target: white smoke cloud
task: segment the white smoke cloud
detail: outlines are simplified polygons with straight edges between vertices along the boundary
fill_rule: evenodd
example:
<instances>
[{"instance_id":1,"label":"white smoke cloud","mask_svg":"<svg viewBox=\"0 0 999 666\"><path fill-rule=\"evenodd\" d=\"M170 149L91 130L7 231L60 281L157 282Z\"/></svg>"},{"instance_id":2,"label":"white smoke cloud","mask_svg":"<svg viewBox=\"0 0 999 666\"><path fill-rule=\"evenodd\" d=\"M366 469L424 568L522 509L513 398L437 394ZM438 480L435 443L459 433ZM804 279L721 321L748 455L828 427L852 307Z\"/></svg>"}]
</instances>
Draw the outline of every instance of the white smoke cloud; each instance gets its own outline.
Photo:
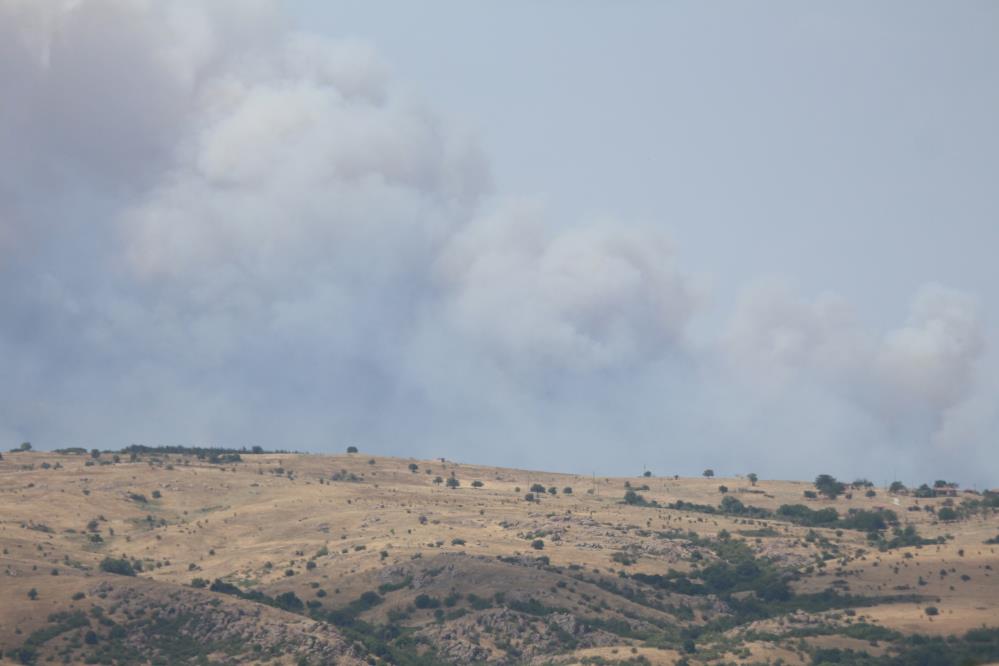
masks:
<instances>
[{"instance_id":1,"label":"white smoke cloud","mask_svg":"<svg viewBox=\"0 0 999 666\"><path fill-rule=\"evenodd\" d=\"M555 464L571 451L578 460L605 460L607 441L633 439L652 454L690 462L740 431L755 412L779 421L782 396L808 385L809 406L837 400L825 425L853 428L857 409L890 426L929 413L928 432L948 441L988 427L987 408L968 408L984 347L983 326L970 297L934 286L919 293L904 326L880 336L865 329L848 303L832 295L806 301L778 284L754 288L741 299L720 348L692 326L705 304L696 280L681 270L664 233L617 222L554 227L540 206L491 195L488 162L473 139L404 93L370 44L297 33L286 26L277 1L0 0L0 344L0 434L45 445L117 446L134 441L338 448L345 439L374 442L386 452L455 455L522 464ZM787 438L805 412L758 431ZM506 461L492 454L512 442L521 457ZM749 391L722 386L738 375Z\"/></svg>"},{"instance_id":2,"label":"white smoke cloud","mask_svg":"<svg viewBox=\"0 0 999 666\"><path fill-rule=\"evenodd\" d=\"M839 296L825 293L811 302L798 296L783 282L763 282L743 292L725 338L727 354L741 370L761 378L761 383L776 382L795 388L803 378L818 381L869 412L889 427L913 435L913 426L924 442L943 429L949 412L972 394L975 384L975 369L985 354L985 332L975 299L964 293L932 284L922 287L913 298L905 324L879 335L865 329L851 306Z\"/></svg>"},{"instance_id":3,"label":"white smoke cloud","mask_svg":"<svg viewBox=\"0 0 999 666\"><path fill-rule=\"evenodd\" d=\"M447 315L461 331L482 341L508 364L586 370L630 366L657 358L680 345L697 300L691 281L675 268L668 239L653 231L590 226L551 234L537 209L528 205L511 203L462 230L445 249L437 268L449 296Z\"/></svg>"}]
</instances>

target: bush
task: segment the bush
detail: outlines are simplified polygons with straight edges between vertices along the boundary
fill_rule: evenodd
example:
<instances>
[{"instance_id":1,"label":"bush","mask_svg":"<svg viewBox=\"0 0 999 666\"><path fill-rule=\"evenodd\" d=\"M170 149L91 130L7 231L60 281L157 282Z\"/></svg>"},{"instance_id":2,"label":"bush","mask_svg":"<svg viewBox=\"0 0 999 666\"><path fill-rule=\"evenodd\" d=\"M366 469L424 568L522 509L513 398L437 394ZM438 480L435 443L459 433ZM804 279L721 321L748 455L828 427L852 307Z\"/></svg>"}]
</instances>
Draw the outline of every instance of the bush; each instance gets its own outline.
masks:
<instances>
[{"instance_id":1,"label":"bush","mask_svg":"<svg viewBox=\"0 0 999 666\"><path fill-rule=\"evenodd\" d=\"M544 547L544 541L541 539L536 539L531 542L531 547L537 550L542 550Z\"/></svg>"},{"instance_id":2,"label":"bush","mask_svg":"<svg viewBox=\"0 0 999 666\"><path fill-rule=\"evenodd\" d=\"M475 488L480 488L484 486L483 482L479 480L475 480L471 482L471 486Z\"/></svg>"},{"instance_id":3,"label":"bush","mask_svg":"<svg viewBox=\"0 0 999 666\"><path fill-rule=\"evenodd\" d=\"M346 449L347 454L358 453L358 448L355 446L348 446Z\"/></svg>"},{"instance_id":4,"label":"bush","mask_svg":"<svg viewBox=\"0 0 999 666\"><path fill-rule=\"evenodd\" d=\"M944 507L939 510L937 514L939 519L943 521L952 521L958 519L958 514L956 510L950 507Z\"/></svg>"},{"instance_id":5,"label":"bush","mask_svg":"<svg viewBox=\"0 0 999 666\"><path fill-rule=\"evenodd\" d=\"M304 607L303 602L293 592L289 591L278 595L274 600L276 605L282 609L294 612L301 611Z\"/></svg>"},{"instance_id":6,"label":"bush","mask_svg":"<svg viewBox=\"0 0 999 666\"><path fill-rule=\"evenodd\" d=\"M751 485L755 486L757 484L758 480L758 475L755 473L749 473L746 478L750 481Z\"/></svg>"},{"instance_id":7,"label":"bush","mask_svg":"<svg viewBox=\"0 0 999 666\"><path fill-rule=\"evenodd\" d=\"M925 614L928 616L937 616L939 613L939 609L934 606L929 606L924 609Z\"/></svg>"},{"instance_id":8,"label":"bush","mask_svg":"<svg viewBox=\"0 0 999 666\"><path fill-rule=\"evenodd\" d=\"M547 488L547 492L552 495L557 495L558 489L554 486Z\"/></svg>"},{"instance_id":9,"label":"bush","mask_svg":"<svg viewBox=\"0 0 999 666\"><path fill-rule=\"evenodd\" d=\"M543 494L546 492L546 488L540 483L534 483L530 488L530 492L538 494Z\"/></svg>"},{"instance_id":10,"label":"bush","mask_svg":"<svg viewBox=\"0 0 999 666\"><path fill-rule=\"evenodd\" d=\"M569 495L573 494L573 488L568 486L563 488L562 493L565 495Z\"/></svg>"},{"instance_id":11,"label":"bush","mask_svg":"<svg viewBox=\"0 0 999 666\"><path fill-rule=\"evenodd\" d=\"M627 490L624 496L624 500L625 504L641 506L646 504L646 501L644 497L633 490Z\"/></svg>"},{"instance_id":12,"label":"bush","mask_svg":"<svg viewBox=\"0 0 999 666\"><path fill-rule=\"evenodd\" d=\"M727 486L721 484L718 488L719 493L724 494L728 493L729 490Z\"/></svg>"},{"instance_id":13,"label":"bush","mask_svg":"<svg viewBox=\"0 0 999 666\"><path fill-rule=\"evenodd\" d=\"M703 471L702 475L706 478L710 478L714 477L715 474L713 469L709 468Z\"/></svg>"},{"instance_id":14,"label":"bush","mask_svg":"<svg viewBox=\"0 0 999 666\"><path fill-rule=\"evenodd\" d=\"M530 502L534 502L536 498L535 497L534 493L528 493L524 494L524 497L525 501Z\"/></svg>"},{"instance_id":15,"label":"bush","mask_svg":"<svg viewBox=\"0 0 999 666\"><path fill-rule=\"evenodd\" d=\"M419 609L424 609L439 608L441 603L440 600L426 594L421 594L414 598L414 606Z\"/></svg>"},{"instance_id":16,"label":"bush","mask_svg":"<svg viewBox=\"0 0 999 666\"><path fill-rule=\"evenodd\" d=\"M418 471L419 467L418 465L414 463L409 463L408 468L412 473L416 473Z\"/></svg>"},{"instance_id":17,"label":"bush","mask_svg":"<svg viewBox=\"0 0 999 666\"><path fill-rule=\"evenodd\" d=\"M136 572L132 564L127 559L106 557L101 562L99 567L102 571L118 575L131 576L135 576Z\"/></svg>"},{"instance_id":18,"label":"bush","mask_svg":"<svg viewBox=\"0 0 999 666\"><path fill-rule=\"evenodd\" d=\"M160 499L162 496L160 491L155 489L152 493L152 497L155 499Z\"/></svg>"},{"instance_id":19,"label":"bush","mask_svg":"<svg viewBox=\"0 0 999 666\"><path fill-rule=\"evenodd\" d=\"M453 477L449 477L446 482L446 486L453 489L460 487L460 482L457 478Z\"/></svg>"}]
</instances>

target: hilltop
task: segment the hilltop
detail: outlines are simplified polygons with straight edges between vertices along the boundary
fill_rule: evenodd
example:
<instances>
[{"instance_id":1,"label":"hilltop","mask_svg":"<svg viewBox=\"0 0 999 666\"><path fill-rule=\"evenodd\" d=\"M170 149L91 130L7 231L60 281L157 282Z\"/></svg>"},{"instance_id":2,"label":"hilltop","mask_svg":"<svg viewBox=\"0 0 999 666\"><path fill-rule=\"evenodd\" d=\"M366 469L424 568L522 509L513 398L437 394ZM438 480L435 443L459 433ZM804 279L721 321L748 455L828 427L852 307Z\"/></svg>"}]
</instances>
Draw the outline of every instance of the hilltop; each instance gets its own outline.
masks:
<instances>
[{"instance_id":1,"label":"hilltop","mask_svg":"<svg viewBox=\"0 0 999 666\"><path fill-rule=\"evenodd\" d=\"M917 491L835 481L777 481L755 478L593 477L351 453L339 455L138 448L119 452L4 452L0 465L0 645L8 662L203 663L597 664L848 663L985 663L999 658L999 496L932 482Z\"/></svg>"}]
</instances>

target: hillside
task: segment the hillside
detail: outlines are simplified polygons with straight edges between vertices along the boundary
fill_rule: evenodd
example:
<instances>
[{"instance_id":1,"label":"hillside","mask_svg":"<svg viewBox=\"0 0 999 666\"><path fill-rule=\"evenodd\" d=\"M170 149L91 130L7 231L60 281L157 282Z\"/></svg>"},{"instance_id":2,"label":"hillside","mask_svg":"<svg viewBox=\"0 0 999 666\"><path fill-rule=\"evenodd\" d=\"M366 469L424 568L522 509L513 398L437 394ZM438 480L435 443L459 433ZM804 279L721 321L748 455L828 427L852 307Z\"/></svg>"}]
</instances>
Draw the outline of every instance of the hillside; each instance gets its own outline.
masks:
<instances>
[{"instance_id":1,"label":"hillside","mask_svg":"<svg viewBox=\"0 0 999 666\"><path fill-rule=\"evenodd\" d=\"M117 454L10 452L0 460L0 647L8 663L297 663L506 664L986 663L999 657L999 543L999 496L943 487L926 497L858 484L826 499L811 482L669 477L598 478L352 453L332 456L279 453L143 452Z\"/></svg>"}]
</instances>

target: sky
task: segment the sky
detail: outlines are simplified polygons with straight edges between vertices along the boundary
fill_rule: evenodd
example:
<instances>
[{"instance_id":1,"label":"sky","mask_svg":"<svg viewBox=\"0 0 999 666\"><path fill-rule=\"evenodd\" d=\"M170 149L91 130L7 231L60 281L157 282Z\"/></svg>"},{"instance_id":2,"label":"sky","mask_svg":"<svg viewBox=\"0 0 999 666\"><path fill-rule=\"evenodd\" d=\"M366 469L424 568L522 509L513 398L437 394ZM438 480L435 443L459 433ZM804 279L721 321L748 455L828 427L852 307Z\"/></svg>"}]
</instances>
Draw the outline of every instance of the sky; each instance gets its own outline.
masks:
<instances>
[{"instance_id":1,"label":"sky","mask_svg":"<svg viewBox=\"0 0 999 666\"><path fill-rule=\"evenodd\" d=\"M999 361L996 354L999 262L999 5L993 2L476 2L391 3L306 0L0 0L0 413L0 443L115 448L133 443L238 446L340 452L349 444L373 453L602 474L758 473L763 478L811 478L820 473L917 483L943 478L981 487L999 485Z\"/></svg>"}]
</instances>

